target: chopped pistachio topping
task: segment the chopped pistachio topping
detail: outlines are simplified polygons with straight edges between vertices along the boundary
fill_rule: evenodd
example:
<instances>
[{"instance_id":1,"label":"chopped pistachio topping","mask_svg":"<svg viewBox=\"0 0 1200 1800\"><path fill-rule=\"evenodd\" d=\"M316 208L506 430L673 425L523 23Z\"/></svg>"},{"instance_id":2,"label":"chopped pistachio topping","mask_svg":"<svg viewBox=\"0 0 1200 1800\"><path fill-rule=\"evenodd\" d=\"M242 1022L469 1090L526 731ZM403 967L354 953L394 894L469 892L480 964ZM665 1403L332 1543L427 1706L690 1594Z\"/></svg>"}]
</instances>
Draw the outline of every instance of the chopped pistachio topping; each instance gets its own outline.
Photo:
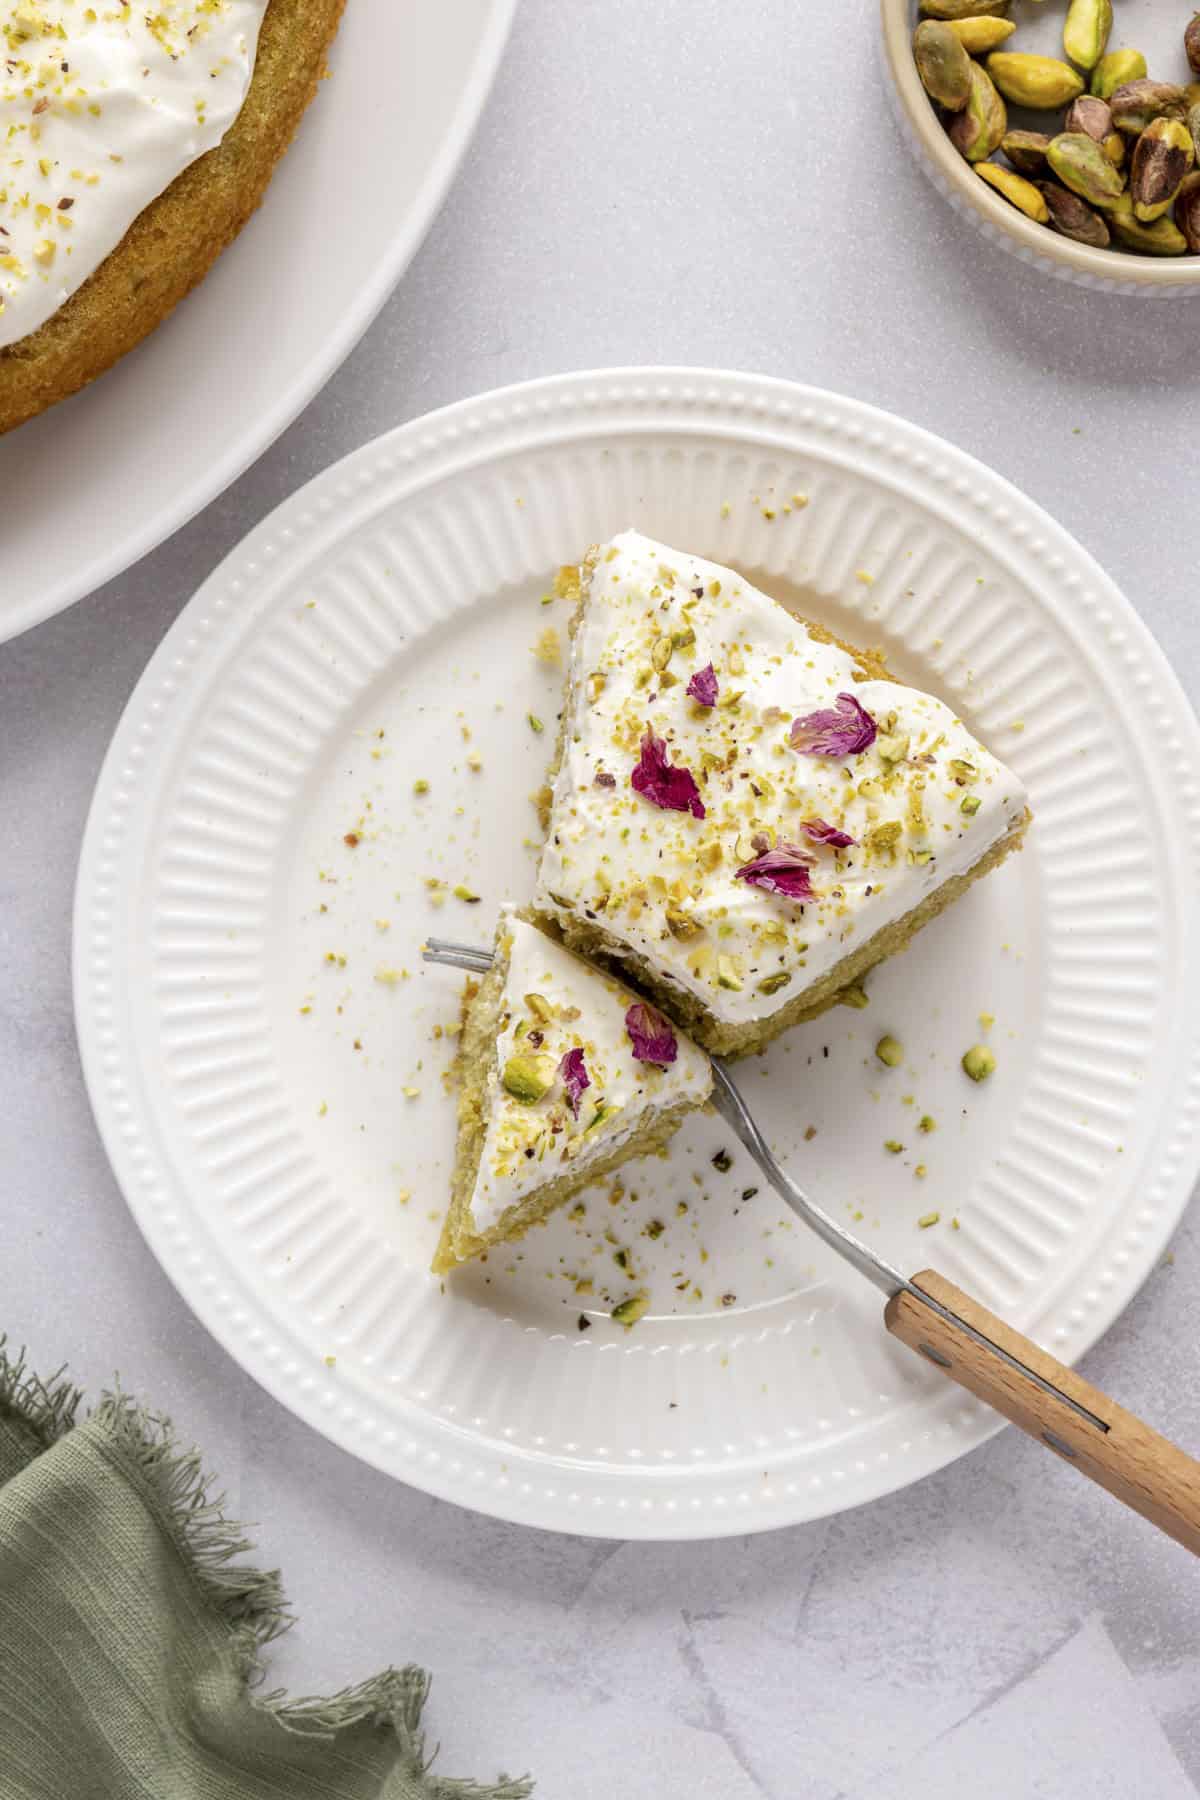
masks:
<instances>
[{"instance_id":1,"label":"chopped pistachio topping","mask_svg":"<svg viewBox=\"0 0 1200 1800\"><path fill-rule=\"evenodd\" d=\"M502 1084L506 1091L524 1104L534 1105L550 1091L556 1078L557 1066L553 1057L546 1055L513 1055L505 1064L501 1078Z\"/></svg>"},{"instance_id":2,"label":"chopped pistachio topping","mask_svg":"<svg viewBox=\"0 0 1200 1800\"><path fill-rule=\"evenodd\" d=\"M717 986L732 991L738 991L742 989L743 983L733 958L724 954L719 954L716 959L717 967Z\"/></svg>"},{"instance_id":3,"label":"chopped pistachio topping","mask_svg":"<svg viewBox=\"0 0 1200 1800\"><path fill-rule=\"evenodd\" d=\"M896 1038L890 1035L885 1035L879 1039L875 1047L875 1054L880 1063L890 1068L898 1067L902 1063L904 1054L902 1045Z\"/></svg>"},{"instance_id":4,"label":"chopped pistachio topping","mask_svg":"<svg viewBox=\"0 0 1200 1800\"><path fill-rule=\"evenodd\" d=\"M961 1065L964 1071L972 1081L979 1083L991 1076L997 1066L995 1056L991 1049L982 1045L975 1045L963 1055Z\"/></svg>"},{"instance_id":5,"label":"chopped pistachio topping","mask_svg":"<svg viewBox=\"0 0 1200 1800\"><path fill-rule=\"evenodd\" d=\"M649 1310L650 1298L646 1292L642 1291L619 1303L610 1314L612 1321L630 1330Z\"/></svg>"}]
</instances>

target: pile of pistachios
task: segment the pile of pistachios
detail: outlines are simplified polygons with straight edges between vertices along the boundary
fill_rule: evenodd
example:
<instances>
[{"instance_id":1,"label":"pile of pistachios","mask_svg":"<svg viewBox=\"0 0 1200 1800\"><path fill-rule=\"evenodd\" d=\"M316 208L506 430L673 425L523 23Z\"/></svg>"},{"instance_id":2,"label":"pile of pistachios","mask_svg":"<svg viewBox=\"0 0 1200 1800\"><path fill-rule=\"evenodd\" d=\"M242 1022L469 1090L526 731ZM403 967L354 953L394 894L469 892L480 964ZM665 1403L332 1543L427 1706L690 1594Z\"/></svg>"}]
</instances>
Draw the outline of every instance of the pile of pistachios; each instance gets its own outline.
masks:
<instances>
[{"instance_id":1,"label":"pile of pistachios","mask_svg":"<svg viewBox=\"0 0 1200 1800\"><path fill-rule=\"evenodd\" d=\"M1182 44L1193 78L1189 86L1149 78L1146 58L1135 49L1107 49L1114 21L1112 0L1070 0L1063 32L1064 60L1007 48L1017 26L1008 17L1010 0L919 0L923 17L914 35L914 55L922 85L945 118L950 139L983 180L1029 218L1081 243L1159 257L1200 253L1200 11L1185 27ZM1055 131L1010 130L1006 101L1034 111L1063 112Z\"/></svg>"}]
</instances>

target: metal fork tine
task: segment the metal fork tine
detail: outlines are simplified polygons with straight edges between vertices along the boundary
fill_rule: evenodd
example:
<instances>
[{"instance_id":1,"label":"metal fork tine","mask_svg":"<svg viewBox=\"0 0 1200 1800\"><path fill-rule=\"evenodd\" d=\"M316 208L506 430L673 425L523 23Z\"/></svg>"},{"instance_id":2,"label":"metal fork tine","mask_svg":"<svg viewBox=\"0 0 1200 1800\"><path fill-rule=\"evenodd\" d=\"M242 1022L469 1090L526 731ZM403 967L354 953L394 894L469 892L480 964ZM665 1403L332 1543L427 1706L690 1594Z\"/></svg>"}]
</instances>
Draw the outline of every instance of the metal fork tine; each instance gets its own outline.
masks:
<instances>
[{"instance_id":1,"label":"metal fork tine","mask_svg":"<svg viewBox=\"0 0 1200 1800\"><path fill-rule=\"evenodd\" d=\"M486 973L490 968L494 959L490 951L446 940L429 938L422 947L422 956L424 961L445 966L454 966L476 973Z\"/></svg>"}]
</instances>

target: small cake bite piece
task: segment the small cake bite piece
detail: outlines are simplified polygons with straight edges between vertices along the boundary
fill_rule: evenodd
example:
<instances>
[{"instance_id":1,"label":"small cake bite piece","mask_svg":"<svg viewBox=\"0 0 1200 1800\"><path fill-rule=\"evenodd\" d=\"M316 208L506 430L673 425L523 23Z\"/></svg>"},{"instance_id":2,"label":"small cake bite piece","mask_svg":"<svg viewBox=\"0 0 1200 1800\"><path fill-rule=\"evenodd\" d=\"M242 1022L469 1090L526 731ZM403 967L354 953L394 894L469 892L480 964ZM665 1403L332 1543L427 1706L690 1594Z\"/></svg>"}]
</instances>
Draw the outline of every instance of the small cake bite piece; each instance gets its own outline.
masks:
<instances>
[{"instance_id":1,"label":"small cake bite piece","mask_svg":"<svg viewBox=\"0 0 1200 1800\"><path fill-rule=\"evenodd\" d=\"M534 907L577 949L628 971L713 1053L738 1054L761 1048L787 1026L822 1011L1020 844L1029 818L1022 782L982 746L942 700L894 681L877 654L856 650L792 613L730 569L669 549L630 530L590 553L582 566L557 764L554 770Z\"/></svg>"},{"instance_id":2,"label":"small cake bite piece","mask_svg":"<svg viewBox=\"0 0 1200 1800\"><path fill-rule=\"evenodd\" d=\"M588 1184L666 1141L690 1112L704 1105L712 1089L712 1070L705 1055L654 1008L609 975L587 964L534 924L507 908L500 919L493 967L466 991L460 1056L459 1131L451 1203L433 1264L440 1274L504 1241L517 1238Z\"/></svg>"}]
</instances>

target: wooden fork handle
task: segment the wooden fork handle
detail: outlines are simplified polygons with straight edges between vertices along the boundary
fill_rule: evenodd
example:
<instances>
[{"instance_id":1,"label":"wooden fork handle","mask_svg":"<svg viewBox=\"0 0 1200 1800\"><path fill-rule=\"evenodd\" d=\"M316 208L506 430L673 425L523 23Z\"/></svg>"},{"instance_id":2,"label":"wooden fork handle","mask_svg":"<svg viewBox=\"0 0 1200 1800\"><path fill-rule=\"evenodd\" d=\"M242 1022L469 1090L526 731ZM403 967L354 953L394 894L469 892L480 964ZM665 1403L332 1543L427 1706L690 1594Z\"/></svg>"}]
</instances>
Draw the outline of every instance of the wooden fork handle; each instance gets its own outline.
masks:
<instances>
[{"instance_id":1,"label":"wooden fork handle","mask_svg":"<svg viewBox=\"0 0 1200 1800\"><path fill-rule=\"evenodd\" d=\"M1200 1555L1200 1463L933 1271L913 1275L912 1284L956 1316L950 1321L906 1291L889 1300L885 1315L888 1332L938 1366L959 1385L981 1399L1193 1553ZM955 1321L963 1322L1058 1391L1055 1395L976 1340ZM1057 1395L1066 1395L1101 1423L1086 1421Z\"/></svg>"}]
</instances>

